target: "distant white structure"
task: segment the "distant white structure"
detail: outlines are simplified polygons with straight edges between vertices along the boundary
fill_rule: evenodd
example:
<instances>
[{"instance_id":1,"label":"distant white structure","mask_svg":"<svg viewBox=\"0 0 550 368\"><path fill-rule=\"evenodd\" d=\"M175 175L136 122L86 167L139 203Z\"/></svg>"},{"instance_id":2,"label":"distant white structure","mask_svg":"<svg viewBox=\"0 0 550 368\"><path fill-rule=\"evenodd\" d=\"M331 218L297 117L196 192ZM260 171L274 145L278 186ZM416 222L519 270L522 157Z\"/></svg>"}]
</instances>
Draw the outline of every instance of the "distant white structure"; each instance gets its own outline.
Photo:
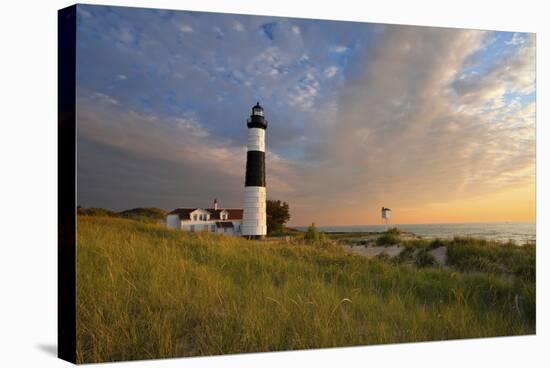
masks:
<instances>
[{"instance_id":1,"label":"distant white structure","mask_svg":"<svg viewBox=\"0 0 550 368\"><path fill-rule=\"evenodd\" d=\"M391 210L390 208L382 207L381 210L381 215L382 221L386 224L387 224L391 216Z\"/></svg>"},{"instance_id":2,"label":"distant white structure","mask_svg":"<svg viewBox=\"0 0 550 368\"><path fill-rule=\"evenodd\" d=\"M177 229L192 232L204 232L219 233L227 235L240 235L241 231L243 215L243 209L222 209L218 208L218 201L214 200L214 208L178 208L172 211L167 215L166 222L168 228Z\"/></svg>"}]
</instances>

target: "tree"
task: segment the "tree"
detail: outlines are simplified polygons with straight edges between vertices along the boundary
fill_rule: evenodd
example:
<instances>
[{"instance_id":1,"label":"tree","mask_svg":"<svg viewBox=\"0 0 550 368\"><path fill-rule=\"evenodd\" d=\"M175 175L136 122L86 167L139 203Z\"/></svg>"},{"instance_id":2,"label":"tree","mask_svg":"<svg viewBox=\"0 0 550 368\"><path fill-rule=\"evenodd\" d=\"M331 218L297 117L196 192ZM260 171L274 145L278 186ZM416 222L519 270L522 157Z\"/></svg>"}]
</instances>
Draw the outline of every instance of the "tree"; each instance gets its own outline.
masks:
<instances>
[{"instance_id":1,"label":"tree","mask_svg":"<svg viewBox=\"0 0 550 368\"><path fill-rule=\"evenodd\" d=\"M272 233L282 231L285 223L290 219L289 207L288 203L277 200L266 200L266 211L267 229L268 233Z\"/></svg>"}]
</instances>

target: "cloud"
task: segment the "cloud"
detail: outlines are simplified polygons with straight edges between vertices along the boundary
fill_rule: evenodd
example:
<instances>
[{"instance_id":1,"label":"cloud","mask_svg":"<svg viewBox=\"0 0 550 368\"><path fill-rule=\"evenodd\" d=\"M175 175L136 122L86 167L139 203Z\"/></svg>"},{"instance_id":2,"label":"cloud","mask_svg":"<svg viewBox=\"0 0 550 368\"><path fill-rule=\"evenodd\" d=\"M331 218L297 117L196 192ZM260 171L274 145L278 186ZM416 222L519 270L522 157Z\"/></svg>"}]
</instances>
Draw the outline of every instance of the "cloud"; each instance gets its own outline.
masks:
<instances>
[{"instance_id":1,"label":"cloud","mask_svg":"<svg viewBox=\"0 0 550 368\"><path fill-rule=\"evenodd\" d=\"M109 95L97 92L93 94L92 97L100 103L102 103L114 105L119 105L119 101L110 96Z\"/></svg>"},{"instance_id":2,"label":"cloud","mask_svg":"<svg viewBox=\"0 0 550 368\"><path fill-rule=\"evenodd\" d=\"M124 27L117 27L119 28L115 28L111 29L111 36L117 41L123 44L130 44L134 42L135 40L135 36L132 31L128 28Z\"/></svg>"},{"instance_id":3,"label":"cloud","mask_svg":"<svg viewBox=\"0 0 550 368\"><path fill-rule=\"evenodd\" d=\"M223 198L227 206L240 207L243 195L246 149L245 145L235 145L228 141L211 136L193 113L168 118L127 110L121 105L113 104L105 94L80 90L78 99L79 151L79 204L84 205L101 205L109 208L120 209L141 205L158 206L168 209L178 206L204 206L214 197ZM273 193L289 193L294 190L288 181L286 160L273 152L268 152L266 161L270 169L267 178L277 188ZM131 182L136 182L140 188L134 190L122 189ZM117 199L115 193L122 193L121 197Z\"/></svg>"},{"instance_id":4,"label":"cloud","mask_svg":"<svg viewBox=\"0 0 550 368\"><path fill-rule=\"evenodd\" d=\"M93 16L91 12L86 10L81 6L77 6L77 14L82 17L87 18L92 18Z\"/></svg>"},{"instance_id":5,"label":"cloud","mask_svg":"<svg viewBox=\"0 0 550 368\"><path fill-rule=\"evenodd\" d=\"M519 33L514 33L512 37L509 41L506 42L507 45L511 45L515 46L524 44L524 43L528 42L524 35Z\"/></svg>"},{"instance_id":6,"label":"cloud","mask_svg":"<svg viewBox=\"0 0 550 368\"><path fill-rule=\"evenodd\" d=\"M330 48L331 51L337 53L343 53L349 50L348 49L346 46L338 45L339 46L334 46Z\"/></svg>"},{"instance_id":7,"label":"cloud","mask_svg":"<svg viewBox=\"0 0 550 368\"><path fill-rule=\"evenodd\" d=\"M331 78L335 76L339 70L338 67L334 66L330 66L325 69L324 74L327 78Z\"/></svg>"},{"instance_id":8,"label":"cloud","mask_svg":"<svg viewBox=\"0 0 550 368\"><path fill-rule=\"evenodd\" d=\"M194 31L192 27L189 25L185 24L181 24L179 27L180 31L186 33L190 33Z\"/></svg>"},{"instance_id":9,"label":"cloud","mask_svg":"<svg viewBox=\"0 0 550 368\"><path fill-rule=\"evenodd\" d=\"M288 64L288 60L278 47L274 46L265 49L258 53L258 55L247 64L246 71L260 77L268 75L271 76L276 76L284 72L284 67Z\"/></svg>"},{"instance_id":10,"label":"cloud","mask_svg":"<svg viewBox=\"0 0 550 368\"><path fill-rule=\"evenodd\" d=\"M472 113L479 113L481 109L487 106L492 107L502 107L507 94L516 93L525 95L533 93L535 89L535 81L536 73L534 59L535 61L535 42L534 35L526 40L516 52L508 56L496 60L482 76L475 72L467 72L459 74L452 84L453 91L457 94L457 98L462 105L467 105Z\"/></svg>"},{"instance_id":11,"label":"cloud","mask_svg":"<svg viewBox=\"0 0 550 368\"><path fill-rule=\"evenodd\" d=\"M176 117L174 120L179 128L190 135L194 137L203 138L209 136L208 132L196 121L184 118Z\"/></svg>"},{"instance_id":12,"label":"cloud","mask_svg":"<svg viewBox=\"0 0 550 368\"><path fill-rule=\"evenodd\" d=\"M239 21L235 21L233 25L232 29L238 32L244 32L245 30L245 29L244 25L240 22Z\"/></svg>"},{"instance_id":13,"label":"cloud","mask_svg":"<svg viewBox=\"0 0 550 368\"><path fill-rule=\"evenodd\" d=\"M122 8L85 7L93 16L78 23L79 138L85 143L79 146L79 191L88 204L122 208L146 203L169 209L177 205L202 205L213 196L224 196L240 207L246 138L246 118L257 99L264 105L269 123L267 134L267 163L268 197L290 201L294 223L316 222L326 224L374 222L379 206L415 209L460 198L472 198L534 183L534 134L535 94L534 36L522 34L524 42L506 46L501 33L279 18L179 12L162 13ZM193 32L182 31L182 24L191 28Z\"/></svg>"},{"instance_id":14,"label":"cloud","mask_svg":"<svg viewBox=\"0 0 550 368\"><path fill-rule=\"evenodd\" d=\"M468 58L483 47L485 32L394 26L386 31L374 50L365 55L366 73L351 84L345 86L340 96L338 120L325 135L329 138L313 148L317 163L300 168L301 183L308 184L296 190L309 198L302 198L303 203L323 203L337 214L348 208L348 214L356 214L356 223L365 223L368 219L360 219L367 213L374 213L378 206L397 204L403 208L449 201L455 198L471 198L510 187L534 184L534 117L530 116L533 106L524 107L529 111L512 111L509 106L500 106L500 113L508 119L495 126L498 114L484 114L480 108L511 91L532 91L534 84L532 72L535 61L527 47L509 58L498 62L484 75L472 79L468 85L456 81ZM322 223L339 223L338 216L327 213L316 217ZM512 126L515 119L523 128L519 130ZM303 212L312 215L312 208Z\"/></svg>"},{"instance_id":15,"label":"cloud","mask_svg":"<svg viewBox=\"0 0 550 368\"><path fill-rule=\"evenodd\" d=\"M215 36L216 39L220 39L224 37L225 35L225 34L220 27L216 26L215 26L211 29L213 29Z\"/></svg>"},{"instance_id":16,"label":"cloud","mask_svg":"<svg viewBox=\"0 0 550 368\"><path fill-rule=\"evenodd\" d=\"M315 98L319 95L320 84L314 74L313 70L310 70L294 86L290 88L289 93L289 104L292 106L298 106L306 110L310 109L314 106Z\"/></svg>"}]
</instances>

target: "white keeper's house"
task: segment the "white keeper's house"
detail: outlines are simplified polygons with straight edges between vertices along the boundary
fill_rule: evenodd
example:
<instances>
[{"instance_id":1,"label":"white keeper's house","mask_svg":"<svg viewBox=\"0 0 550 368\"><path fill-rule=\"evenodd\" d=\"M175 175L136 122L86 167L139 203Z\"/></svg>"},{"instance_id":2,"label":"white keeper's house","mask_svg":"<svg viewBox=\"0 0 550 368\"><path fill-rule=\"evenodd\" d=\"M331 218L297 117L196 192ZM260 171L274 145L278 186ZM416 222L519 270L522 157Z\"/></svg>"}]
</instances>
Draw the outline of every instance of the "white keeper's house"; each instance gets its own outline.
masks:
<instances>
[{"instance_id":1,"label":"white keeper's house","mask_svg":"<svg viewBox=\"0 0 550 368\"><path fill-rule=\"evenodd\" d=\"M176 229L193 232L203 232L203 231L228 235L240 235L243 217L243 209L227 208L218 208L218 201L214 200L214 208L177 208L169 213L166 220L168 228Z\"/></svg>"}]
</instances>

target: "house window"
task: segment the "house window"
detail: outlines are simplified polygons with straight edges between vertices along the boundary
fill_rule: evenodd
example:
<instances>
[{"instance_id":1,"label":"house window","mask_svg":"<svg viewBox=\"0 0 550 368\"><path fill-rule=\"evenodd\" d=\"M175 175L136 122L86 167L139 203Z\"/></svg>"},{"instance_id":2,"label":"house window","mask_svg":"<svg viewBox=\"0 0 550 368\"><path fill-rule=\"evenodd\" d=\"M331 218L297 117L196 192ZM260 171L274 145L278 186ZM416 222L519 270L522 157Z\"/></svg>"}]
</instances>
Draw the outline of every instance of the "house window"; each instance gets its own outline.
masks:
<instances>
[{"instance_id":1,"label":"house window","mask_svg":"<svg viewBox=\"0 0 550 368\"><path fill-rule=\"evenodd\" d=\"M190 232L195 232L195 225L190 225Z\"/></svg>"},{"instance_id":2,"label":"house window","mask_svg":"<svg viewBox=\"0 0 550 368\"><path fill-rule=\"evenodd\" d=\"M195 215L197 214L193 215L193 220L196 221L197 219L197 215Z\"/></svg>"}]
</instances>

